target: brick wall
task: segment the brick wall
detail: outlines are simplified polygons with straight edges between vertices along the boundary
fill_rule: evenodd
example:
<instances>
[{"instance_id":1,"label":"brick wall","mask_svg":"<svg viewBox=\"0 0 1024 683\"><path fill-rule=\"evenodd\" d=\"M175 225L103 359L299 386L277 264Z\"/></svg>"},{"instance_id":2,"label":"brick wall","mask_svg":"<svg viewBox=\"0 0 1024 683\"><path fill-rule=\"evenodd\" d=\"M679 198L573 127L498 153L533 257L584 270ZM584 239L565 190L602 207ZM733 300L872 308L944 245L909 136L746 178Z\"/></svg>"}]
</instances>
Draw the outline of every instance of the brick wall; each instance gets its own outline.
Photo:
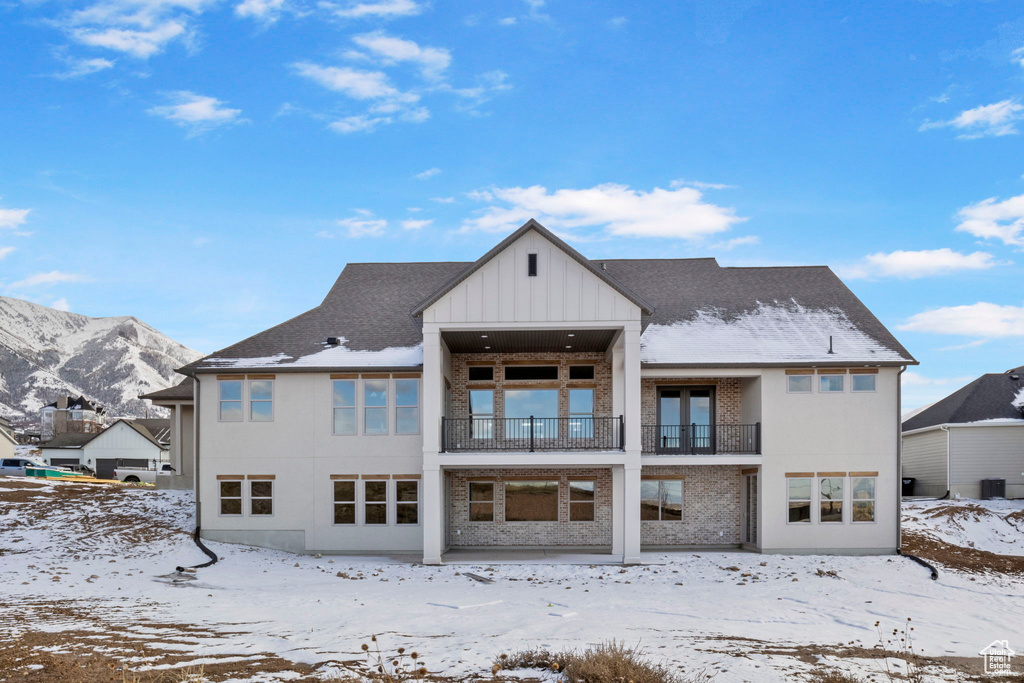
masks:
<instances>
[{"instance_id":1,"label":"brick wall","mask_svg":"<svg viewBox=\"0 0 1024 683\"><path fill-rule=\"evenodd\" d=\"M716 466L645 466L642 470L642 476L672 475L685 477L683 484L683 508L682 521L641 521L641 545L646 546L694 545L738 545L741 541L741 466Z\"/></svg>"},{"instance_id":2,"label":"brick wall","mask_svg":"<svg viewBox=\"0 0 1024 683\"><path fill-rule=\"evenodd\" d=\"M450 494L449 525L451 546L610 546L612 530L611 507L612 503L611 472L609 468L579 469L496 469L487 469L450 471L446 479ZM504 478L521 478L534 476L539 480L559 480L559 522L505 522L504 517ZM586 522L569 521L569 500L568 477L592 477L595 481L595 520ZM468 479L484 477L494 481L494 522L469 522Z\"/></svg>"},{"instance_id":3,"label":"brick wall","mask_svg":"<svg viewBox=\"0 0 1024 683\"><path fill-rule=\"evenodd\" d=\"M641 416L643 425L657 425L657 386L715 386L715 419L717 424L728 425L740 424L741 387L739 378L694 378L676 379L644 377L641 381Z\"/></svg>"}]
</instances>

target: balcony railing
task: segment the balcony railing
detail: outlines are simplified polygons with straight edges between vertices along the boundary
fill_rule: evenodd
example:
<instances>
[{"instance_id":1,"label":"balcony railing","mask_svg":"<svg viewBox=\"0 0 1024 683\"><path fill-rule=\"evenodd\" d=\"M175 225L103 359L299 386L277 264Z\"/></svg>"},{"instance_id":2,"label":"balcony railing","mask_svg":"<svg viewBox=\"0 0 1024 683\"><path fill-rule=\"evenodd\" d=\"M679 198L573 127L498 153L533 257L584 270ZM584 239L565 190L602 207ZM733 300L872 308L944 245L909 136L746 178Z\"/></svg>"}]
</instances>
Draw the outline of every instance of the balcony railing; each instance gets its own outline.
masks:
<instances>
[{"instance_id":1,"label":"balcony railing","mask_svg":"<svg viewBox=\"0 0 1024 683\"><path fill-rule=\"evenodd\" d=\"M761 423L753 424L727 425L719 424L709 425L689 424L683 425L643 425L641 434L642 442L642 452L646 454L671 455L760 454L761 450Z\"/></svg>"},{"instance_id":2,"label":"balcony railing","mask_svg":"<svg viewBox=\"0 0 1024 683\"><path fill-rule=\"evenodd\" d=\"M512 418L442 418L441 433L442 437L441 452L517 451L522 452L553 451L603 451L624 449L622 416L616 417Z\"/></svg>"}]
</instances>

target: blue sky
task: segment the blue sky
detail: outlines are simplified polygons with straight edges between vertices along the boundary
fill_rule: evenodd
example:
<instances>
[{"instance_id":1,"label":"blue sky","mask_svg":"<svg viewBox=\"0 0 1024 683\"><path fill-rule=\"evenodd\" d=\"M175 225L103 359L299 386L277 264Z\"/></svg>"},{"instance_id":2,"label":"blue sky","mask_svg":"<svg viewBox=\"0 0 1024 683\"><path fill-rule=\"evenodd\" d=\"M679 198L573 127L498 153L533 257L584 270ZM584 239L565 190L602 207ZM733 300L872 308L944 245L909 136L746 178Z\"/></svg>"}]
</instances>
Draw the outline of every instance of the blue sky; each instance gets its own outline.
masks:
<instances>
[{"instance_id":1,"label":"blue sky","mask_svg":"<svg viewBox=\"0 0 1024 683\"><path fill-rule=\"evenodd\" d=\"M347 261L473 260L530 216L536 217L591 257L716 256L723 265L830 264L923 364L906 377L906 408L936 400L977 375L1024 364L1024 293L1021 262L1024 245L1024 7L1018 2L888 0L884 2L639 2L348 0L36 0L0 4L0 276L0 293L95 316L133 314L199 351L212 351L317 305Z\"/></svg>"}]
</instances>

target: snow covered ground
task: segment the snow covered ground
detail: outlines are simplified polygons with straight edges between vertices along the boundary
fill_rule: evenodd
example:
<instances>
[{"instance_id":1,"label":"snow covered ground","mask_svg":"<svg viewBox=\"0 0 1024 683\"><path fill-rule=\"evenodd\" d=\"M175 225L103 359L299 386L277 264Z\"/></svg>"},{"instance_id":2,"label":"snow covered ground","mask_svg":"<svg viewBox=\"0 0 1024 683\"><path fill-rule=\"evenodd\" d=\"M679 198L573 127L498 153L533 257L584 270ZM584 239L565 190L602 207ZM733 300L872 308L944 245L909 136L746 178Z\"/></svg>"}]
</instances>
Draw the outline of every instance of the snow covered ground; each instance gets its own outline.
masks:
<instances>
[{"instance_id":1,"label":"snow covered ground","mask_svg":"<svg viewBox=\"0 0 1024 683\"><path fill-rule=\"evenodd\" d=\"M46 637L52 651L72 641L115 653L120 642L144 643L123 657L135 666L171 667L189 663L242 667L225 679L274 681L323 676L363 660L360 646L376 633L386 651L401 647L419 651L430 670L444 675L490 677L491 662L498 652L539 646L557 649L616 639L642 644L652 658L714 674L715 681L791 681L825 663L863 675L879 673L882 663L867 652L879 641L875 624L890 632L912 618L916 648L935 662L933 680L966 680L967 672L980 671L978 651L996 639L1009 639L1011 646L1024 650L1024 575L963 573L942 569L939 581L931 581L925 568L901 557L796 557L704 552L648 555L646 566L512 564L428 567L380 558L312 557L224 544L210 544L222 559L187 582L164 578L179 564L197 564L207 559L190 540L192 501L189 493L103 485L32 483L0 477L0 639ZM972 502L909 503L906 522L913 531L1003 554L1024 554L1024 501ZM467 571L493 578L492 585L471 580Z\"/></svg>"}]
</instances>

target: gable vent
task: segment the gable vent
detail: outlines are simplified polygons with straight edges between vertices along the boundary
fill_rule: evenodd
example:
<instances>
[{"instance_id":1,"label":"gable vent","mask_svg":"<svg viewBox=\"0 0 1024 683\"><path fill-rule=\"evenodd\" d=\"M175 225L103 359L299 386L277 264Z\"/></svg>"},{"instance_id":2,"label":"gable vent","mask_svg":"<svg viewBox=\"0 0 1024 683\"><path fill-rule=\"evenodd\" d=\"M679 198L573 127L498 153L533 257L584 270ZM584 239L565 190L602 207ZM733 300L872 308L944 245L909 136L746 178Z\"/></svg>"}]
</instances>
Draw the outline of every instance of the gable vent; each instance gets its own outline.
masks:
<instances>
[{"instance_id":1,"label":"gable vent","mask_svg":"<svg viewBox=\"0 0 1024 683\"><path fill-rule=\"evenodd\" d=\"M528 256L528 276L532 277L537 276L537 254L531 252Z\"/></svg>"}]
</instances>

